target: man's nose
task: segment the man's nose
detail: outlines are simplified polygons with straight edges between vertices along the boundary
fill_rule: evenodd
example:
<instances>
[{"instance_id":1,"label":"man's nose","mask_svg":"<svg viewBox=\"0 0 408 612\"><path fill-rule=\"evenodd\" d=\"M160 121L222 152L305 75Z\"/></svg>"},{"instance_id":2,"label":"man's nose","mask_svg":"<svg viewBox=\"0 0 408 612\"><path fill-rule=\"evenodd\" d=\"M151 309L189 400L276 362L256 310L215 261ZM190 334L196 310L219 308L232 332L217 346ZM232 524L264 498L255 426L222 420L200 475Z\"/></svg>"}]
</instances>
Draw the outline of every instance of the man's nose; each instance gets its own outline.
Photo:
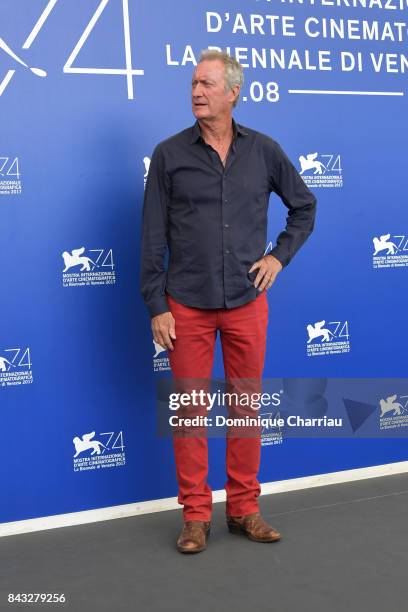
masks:
<instances>
[{"instance_id":1,"label":"man's nose","mask_svg":"<svg viewBox=\"0 0 408 612\"><path fill-rule=\"evenodd\" d=\"M202 89L200 84L197 84L192 87L192 94L194 98L200 97L202 94Z\"/></svg>"}]
</instances>

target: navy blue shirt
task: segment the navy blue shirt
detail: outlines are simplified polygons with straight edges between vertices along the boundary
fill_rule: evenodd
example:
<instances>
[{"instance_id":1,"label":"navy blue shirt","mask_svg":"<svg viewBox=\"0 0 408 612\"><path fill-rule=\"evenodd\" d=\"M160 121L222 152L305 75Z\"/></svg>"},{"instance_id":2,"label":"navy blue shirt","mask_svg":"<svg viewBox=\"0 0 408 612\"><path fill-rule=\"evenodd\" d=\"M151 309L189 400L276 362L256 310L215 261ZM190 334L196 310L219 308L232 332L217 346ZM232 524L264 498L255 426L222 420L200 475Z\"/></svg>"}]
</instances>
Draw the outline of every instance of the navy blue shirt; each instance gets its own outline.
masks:
<instances>
[{"instance_id":1,"label":"navy blue shirt","mask_svg":"<svg viewBox=\"0 0 408 612\"><path fill-rule=\"evenodd\" d=\"M278 235L275 246L270 252L285 267L313 231L317 201L279 144L269 136L238 124L232 119L234 136L225 167L216 151L203 140L198 122L158 144L154 149L146 182L143 209L140 280L142 294L151 317L169 310L165 293L169 294L178 302L188 306L211 309L236 307L255 299L260 293L252 284L257 271L249 275L250 266L264 255L267 238L267 214L270 194L275 191L288 209L285 229Z\"/></svg>"}]
</instances>

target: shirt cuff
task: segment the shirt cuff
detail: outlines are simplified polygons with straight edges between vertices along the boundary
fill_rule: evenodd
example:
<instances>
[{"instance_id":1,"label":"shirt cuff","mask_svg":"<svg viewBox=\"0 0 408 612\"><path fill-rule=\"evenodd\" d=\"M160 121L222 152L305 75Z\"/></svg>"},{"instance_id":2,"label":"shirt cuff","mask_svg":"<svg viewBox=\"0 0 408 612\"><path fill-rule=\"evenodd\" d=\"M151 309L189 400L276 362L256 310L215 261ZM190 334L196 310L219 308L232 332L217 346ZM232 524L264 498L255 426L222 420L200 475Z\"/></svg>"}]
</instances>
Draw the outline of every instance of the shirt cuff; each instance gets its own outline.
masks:
<instances>
[{"instance_id":1,"label":"shirt cuff","mask_svg":"<svg viewBox=\"0 0 408 612\"><path fill-rule=\"evenodd\" d=\"M147 303L147 307L151 318L164 313L170 311L167 300L165 296L159 296L154 298Z\"/></svg>"}]
</instances>

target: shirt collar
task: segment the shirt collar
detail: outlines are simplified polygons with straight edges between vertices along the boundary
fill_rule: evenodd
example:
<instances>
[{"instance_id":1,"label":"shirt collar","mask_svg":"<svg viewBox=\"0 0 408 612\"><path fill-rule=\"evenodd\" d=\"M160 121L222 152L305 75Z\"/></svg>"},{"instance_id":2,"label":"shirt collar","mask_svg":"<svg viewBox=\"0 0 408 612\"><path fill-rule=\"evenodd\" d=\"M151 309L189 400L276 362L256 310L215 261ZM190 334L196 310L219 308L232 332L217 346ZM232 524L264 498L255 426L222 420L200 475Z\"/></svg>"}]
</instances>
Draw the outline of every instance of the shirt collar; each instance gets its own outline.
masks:
<instances>
[{"instance_id":1,"label":"shirt collar","mask_svg":"<svg viewBox=\"0 0 408 612\"><path fill-rule=\"evenodd\" d=\"M243 127L235 122L234 118L232 118L233 135L233 141L237 140L238 135L246 136L249 133ZM191 129L191 144L195 143L201 138L202 138L201 134L201 130L197 119L195 123Z\"/></svg>"}]
</instances>

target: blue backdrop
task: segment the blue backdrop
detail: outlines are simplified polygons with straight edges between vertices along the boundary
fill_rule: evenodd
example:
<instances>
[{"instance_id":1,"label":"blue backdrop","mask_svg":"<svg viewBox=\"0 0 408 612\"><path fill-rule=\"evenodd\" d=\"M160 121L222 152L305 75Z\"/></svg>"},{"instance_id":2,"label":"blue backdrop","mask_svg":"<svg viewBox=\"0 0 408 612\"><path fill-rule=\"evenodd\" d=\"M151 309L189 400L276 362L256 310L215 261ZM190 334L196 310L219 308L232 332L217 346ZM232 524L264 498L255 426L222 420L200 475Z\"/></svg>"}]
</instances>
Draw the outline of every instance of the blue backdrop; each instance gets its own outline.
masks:
<instances>
[{"instance_id":1,"label":"blue backdrop","mask_svg":"<svg viewBox=\"0 0 408 612\"><path fill-rule=\"evenodd\" d=\"M171 441L156 435L156 383L169 374L167 352L157 352L153 346L148 315L139 293L139 243L144 181L153 147L161 140L194 123L190 105L190 82L195 60L206 46L229 47L245 67L243 97L234 114L238 122L268 134L279 142L319 200L314 234L268 291L270 317L265 374L276 390L287 388L286 377L345 379L336 396L363 403L364 389L371 390L366 417L388 425L388 432L406 427L406 309L403 304L408 261L406 193L407 187L405 144L408 133L406 30L395 24L403 21L407 10L395 0L393 11L381 6L321 2L285 3L252 0L190 1L142 0L0 0L0 256L4 271L0 339L0 400L2 419L2 522L19 520L173 496L177 493ZM352 425L350 436L339 439L292 439L265 435L260 480L265 482L408 459L406 439L355 437ZM215 490L224 487L224 440L213 438L210 442L210 483ZM286 209L275 194L270 200L268 250L285 224ZM381 416L380 401L399 404L400 409ZM222 377L222 361L218 345L214 377ZM364 378L357 393L348 379Z\"/></svg>"}]
</instances>

